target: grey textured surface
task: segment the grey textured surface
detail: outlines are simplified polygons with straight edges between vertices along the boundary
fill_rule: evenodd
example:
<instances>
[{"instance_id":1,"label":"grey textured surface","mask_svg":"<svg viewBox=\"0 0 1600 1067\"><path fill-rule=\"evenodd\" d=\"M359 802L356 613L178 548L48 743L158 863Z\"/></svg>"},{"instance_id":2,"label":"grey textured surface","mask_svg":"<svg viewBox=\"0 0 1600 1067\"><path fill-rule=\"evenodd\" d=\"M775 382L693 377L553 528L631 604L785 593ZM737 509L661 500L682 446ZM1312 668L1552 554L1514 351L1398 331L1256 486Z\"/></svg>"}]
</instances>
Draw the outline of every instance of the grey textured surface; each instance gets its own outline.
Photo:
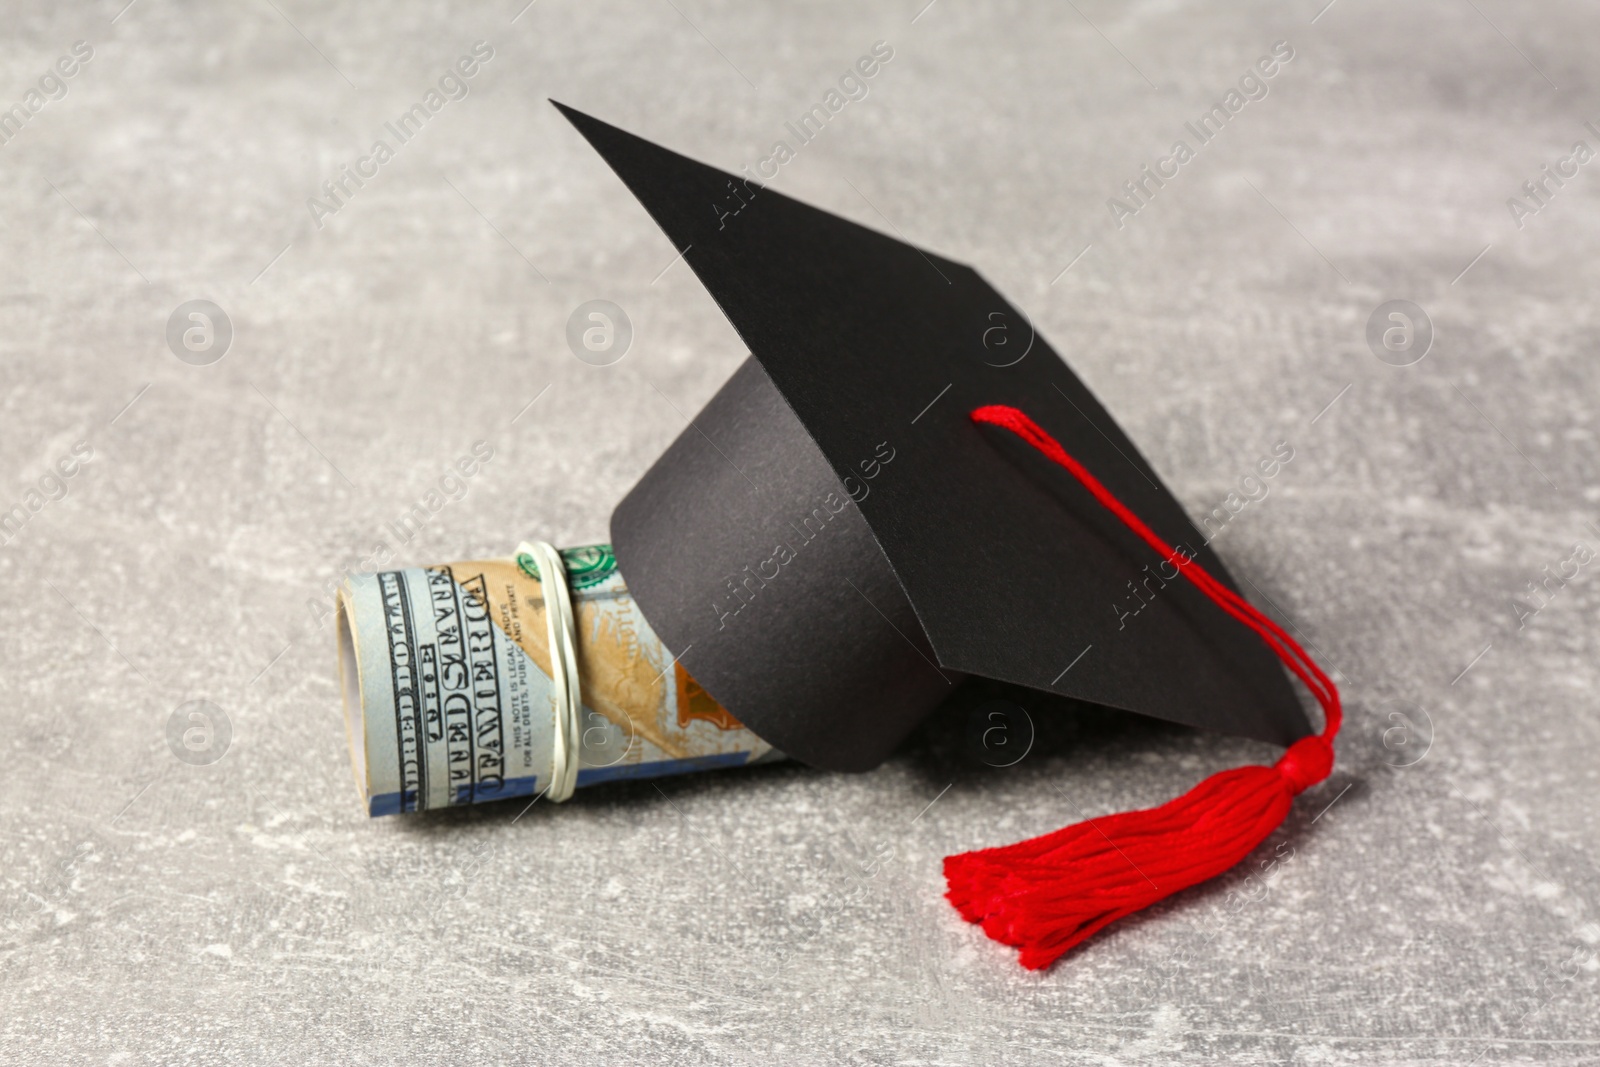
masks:
<instances>
[{"instance_id":1,"label":"grey textured surface","mask_svg":"<svg viewBox=\"0 0 1600 1067\"><path fill-rule=\"evenodd\" d=\"M1 506L8 509L81 440L94 458L1 548L0 1060L45 1063L1600 1063L1595 585L1590 564L1519 630L1512 597L1600 535L1595 413L1600 175L1585 167L1519 228L1505 202L1600 123L1593 5L1468 3L1112 4L744 5L708 3L345 6L101 1L9 6L0 103L16 102L80 38L95 57L0 150ZM1335 666L1351 711L1338 768L1245 868L1116 927L1045 974L1029 974L940 900L939 857L1166 798L1201 775L1273 750L1099 715L1038 714L1047 743L1011 769L987 769L964 750L961 715L945 716L879 772L853 778L786 766L587 791L567 806L367 821L349 780L329 631L315 620L328 583L384 540L408 563L498 554L529 534L572 545L604 537L609 508L744 356L734 334L622 186L543 100L551 94L714 164L753 163L880 38L895 58L776 179L782 190L976 265L1035 318L1199 516L1218 504L1279 440L1296 458L1217 538L1224 557ZM479 38L496 49L464 100L450 103L320 230L305 202ZM1105 203L1282 38L1296 58L1120 230ZM626 307L637 333L625 360L596 369L565 350L568 311L596 296ZM1421 363L1385 366L1363 340L1372 309L1400 297L1427 309L1438 335ZM215 366L180 363L163 338L173 308L204 296L226 309L237 336ZM226 709L234 737L220 763L189 767L168 751L168 716L198 697ZM387 531L476 439L493 442L494 460L408 544Z\"/></svg>"}]
</instances>

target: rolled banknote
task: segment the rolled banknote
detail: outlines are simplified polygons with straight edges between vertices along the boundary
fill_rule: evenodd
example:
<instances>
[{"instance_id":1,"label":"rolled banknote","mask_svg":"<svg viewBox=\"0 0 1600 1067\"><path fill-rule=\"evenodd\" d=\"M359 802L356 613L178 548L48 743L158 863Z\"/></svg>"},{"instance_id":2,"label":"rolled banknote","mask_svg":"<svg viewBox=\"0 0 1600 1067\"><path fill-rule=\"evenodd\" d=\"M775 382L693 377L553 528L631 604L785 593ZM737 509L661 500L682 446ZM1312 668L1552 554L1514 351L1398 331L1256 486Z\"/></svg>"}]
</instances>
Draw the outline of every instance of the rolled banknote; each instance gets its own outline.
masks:
<instances>
[{"instance_id":1,"label":"rolled banknote","mask_svg":"<svg viewBox=\"0 0 1600 1067\"><path fill-rule=\"evenodd\" d=\"M539 793L549 788L556 767L558 716L554 698L543 589L534 555L524 546L514 558L395 570L350 577L339 592L337 627L345 717L357 783L373 816L460 805ZM743 765L783 758L701 688L655 635L631 597L608 544L561 550L577 626L582 705L579 729L577 786Z\"/></svg>"}]
</instances>

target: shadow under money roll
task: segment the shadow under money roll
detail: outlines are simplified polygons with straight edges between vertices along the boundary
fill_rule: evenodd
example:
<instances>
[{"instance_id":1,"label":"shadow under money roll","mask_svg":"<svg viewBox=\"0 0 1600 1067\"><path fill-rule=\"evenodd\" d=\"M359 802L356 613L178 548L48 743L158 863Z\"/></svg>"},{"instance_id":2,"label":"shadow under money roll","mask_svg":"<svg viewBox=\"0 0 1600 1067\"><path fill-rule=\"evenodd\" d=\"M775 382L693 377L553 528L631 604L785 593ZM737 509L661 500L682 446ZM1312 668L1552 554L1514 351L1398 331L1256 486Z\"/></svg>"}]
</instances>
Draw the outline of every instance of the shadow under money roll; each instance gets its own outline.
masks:
<instances>
[{"instance_id":1,"label":"shadow under money roll","mask_svg":"<svg viewBox=\"0 0 1600 1067\"><path fill-rule=\"evenodd\" d=\"M339 594L337 630L346 721L357 783L373 816L539 794L557 777L564 728L577 753L576 786L742 765L783 758L773 739L787 737L808 762L849 770L873 766L961 677L937 669L906 598L855 504L892 465L895 452L885 441L863 465L861 476L839 479L754 359L747 361L615 510L613 543L561 551L575 624L581 712L575 729L561 720L543 579L529 545L510 558L401 569L349 577ZM675 639L664 639L649 604L655 603ZM743 721L753 712L768 728L759 734Z\"/></svg>"}]
</instances>

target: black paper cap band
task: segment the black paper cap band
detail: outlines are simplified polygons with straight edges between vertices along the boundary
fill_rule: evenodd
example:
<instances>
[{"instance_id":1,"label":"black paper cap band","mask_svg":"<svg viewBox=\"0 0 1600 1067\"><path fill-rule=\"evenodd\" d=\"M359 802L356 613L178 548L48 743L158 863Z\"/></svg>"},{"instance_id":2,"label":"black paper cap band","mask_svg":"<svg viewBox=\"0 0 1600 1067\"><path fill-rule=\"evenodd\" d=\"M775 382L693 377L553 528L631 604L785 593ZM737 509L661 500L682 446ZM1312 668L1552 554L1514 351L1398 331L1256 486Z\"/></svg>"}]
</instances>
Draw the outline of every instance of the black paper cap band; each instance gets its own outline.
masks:
<instances>
[{"instance_id":1,"label":"black paper cap band","mask_svg":"<svg viewBox=\"0 0 1600 1067\"><path fill-rule=\"evenodd\" d=\"M796 759L825 769L859 771L875 767L964 676L940 668L902 588L851 495L869 497L877 477L892 477L894 460L870 453L863 458L874 477L851 478L848 491L757 361L748 359L614 510L610 530L620 569L647 620L697 682L755 733Z\"/></svg>"}]
</instances>

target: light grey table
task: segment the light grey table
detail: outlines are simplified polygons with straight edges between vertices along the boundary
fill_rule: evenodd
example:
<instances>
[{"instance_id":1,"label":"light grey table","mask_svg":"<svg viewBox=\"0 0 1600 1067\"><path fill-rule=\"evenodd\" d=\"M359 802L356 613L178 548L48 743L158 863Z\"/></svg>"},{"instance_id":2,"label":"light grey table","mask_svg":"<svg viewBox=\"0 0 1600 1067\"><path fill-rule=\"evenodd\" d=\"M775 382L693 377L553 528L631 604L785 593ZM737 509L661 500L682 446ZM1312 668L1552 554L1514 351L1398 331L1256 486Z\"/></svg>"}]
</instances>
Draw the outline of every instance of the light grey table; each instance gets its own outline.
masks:
<instances>
[{"instance_id":1,"label":"light grey table","mask_svg":"<svg viewBox=\"0 0 1600 1067\"><path fill-rule=\"evenodd\" d=\"M1558 1063L1600 1063L1595 561L1520 614L1514 598L1600 543L1595 414L1600 163L1563 163L1579 140L1600 151L1595 7L1482 0L1417 4L937 3L746 5L707 2L345 5L101 0L7 6L0 104L21 106L0 149L1 509L23 508L2 539L0 1060L12 1063ZM1038 752L1004 771L972 759L959 715L942 717L880 771L854 778L785 766L593 790L568 805L368 821L350 783L324 604L328 585L386 543L393 560L417 563L498 554L530 534L568 545L604 539L610 507L745 355L734 333L646 215L544 98L554 96L722 167L755 166L878 40L894 57L774 179L787 193L975 265L1032 315L1199 517L1216 508L1278 441L1295 457L1216 537L1233 570L1337 670L1351 713L1334 778L1305 796L1263 853L1289 857L1264 878L1243 869L1118 926L1045 974L1030 974L941 901L940 857L1167 798L1204 774L1274 750L1103 715L1049 716ZM637 334L624 360L602 369L575 360L562 339L568 313L593 297L625 307ZM222 308L233 335L220 361L192 366L168 347L168 317L196 298ZM219 762L180 763L166 739L174 709L201 698L224 710L232 735ZM1366 324L1391 299L1419 305L1434 334L1425 357L1375 356ZM404 144L385 131L480 39L493 56ZM479 440L493 460L405 543L394 524ZM1212 138L1186 131L1281 41L1294 51ZM347 164L373 175L319 211L306 203ZM1548 166L1575 172L1536 203L1521 191ZM1122 190L1148 164L1170 175L1136 201ZM1194 158L1163 164L1181 138ZM393 158L361 164L384 138Z\"/></svg>"}]
</instances>

